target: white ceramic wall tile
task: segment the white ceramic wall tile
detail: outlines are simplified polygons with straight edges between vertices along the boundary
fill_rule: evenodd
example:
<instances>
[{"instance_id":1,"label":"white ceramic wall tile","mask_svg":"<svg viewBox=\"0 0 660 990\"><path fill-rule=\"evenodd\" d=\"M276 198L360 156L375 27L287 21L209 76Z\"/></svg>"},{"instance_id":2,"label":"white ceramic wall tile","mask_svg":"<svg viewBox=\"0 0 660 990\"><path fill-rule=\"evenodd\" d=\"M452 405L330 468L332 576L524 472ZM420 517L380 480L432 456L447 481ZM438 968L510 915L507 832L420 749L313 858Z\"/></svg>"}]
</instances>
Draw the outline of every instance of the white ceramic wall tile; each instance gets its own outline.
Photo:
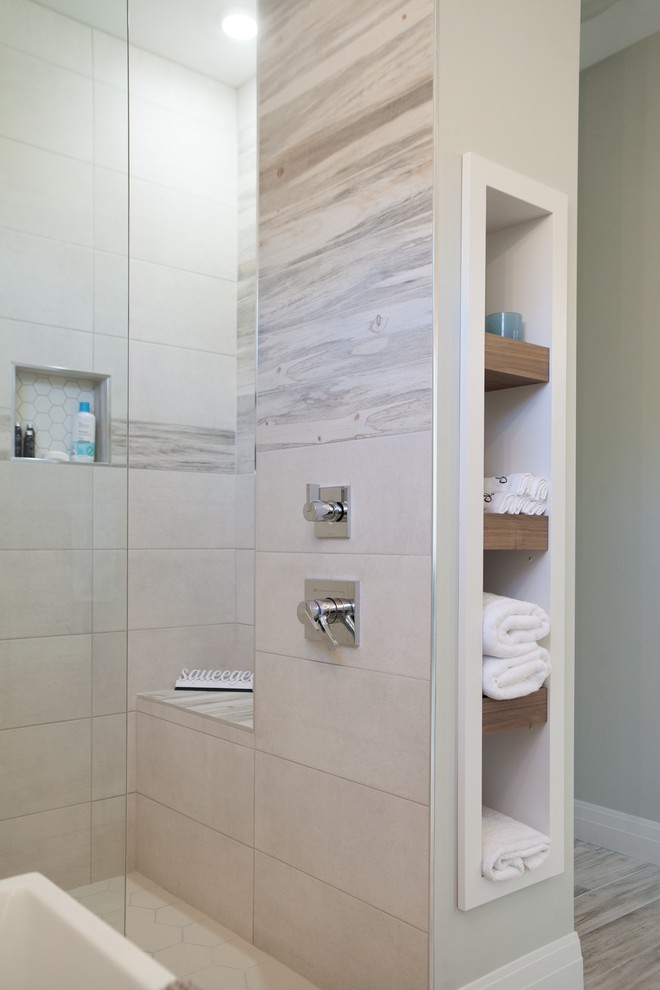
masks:
<instances>
[{"instance_id":1,"label":"white ceramic wall tile","mask_svg":"<svg viewBox=\"0 0 660 990\"><path fill-rule=\"evenodd\" d=\"M237 187L237 137L235 131L223 130L198 119L134 95L130 102L131 122L131 172L134 177L232 206L236 205Z\"/></svg>"},{"instance_id":2,"label":"white ceramic wall tile","mask_svg":"<svg viewBox=\"0 0 660 990\"><path fill-rule=\"evenodd\" d=\"M222 278L236 279L236 208L133 178L131 182L131 224L132 256L140 260Z\"/></svg>"},{"instance_id":3,"label":"white ceramic wall tile","mask_svg":"<svg viewBox=\"0 0 660 990\"><path fill-rule=\"evenodd\" d=\"M157 802L248 845L252 845L254 822L253 794L254 790L254 751L250 748L233 744L207 734L183 727L139 712L137 718L137 791Z\"/></svg>"},{"instance_id":4,"label":"white ceramic wall tile","mask_svg":"<svg viewBox=\"0 0 660 990\"><path fill-rule=\"evenodd\" d=\"M98 716L92 719L92 801L113 797L126 793L126 714L115 714L104 716Z\"/></svg>"},{"instance_id":5,"label":"white ceramic wall tile","mask_svg":"<svg viewBox=\"0 0 660 990\"><path fill-rule=\"evenodd\" d=\"M115 171L106 168L94 167L94 245L97 250L114 253L124 256L128 255L128 179L126 173Z\"/></svg>"},{"instance_id":6,"label":"white ceramic wall tile","mask_svg":"<svg viewBox=\"0 0 660 990\"><path fill-rule=\"evenodd\" d=\"M133 45L130 50L131 86L133 94L207 122L215 126L233 131L236 129L236 91L231 87Z\"/></svg>"},{"instance_id":7,"label":"white ceramic wall tile","mask_svg":"<svg viewBox=\"0 0 660 990\"><path fill-rule=\"evenodd\" d=\"M123 91L127 91L128 53L128 47L125 39L114 37L104 31L93 30L92 34L93 54L93 71L94 79Z\"/></svg>"},{"instance_id":8,"label":"white ceramic wall tile","mask_svg":"<svg viewBox=\"0 0 660 990\"><path fill-rule=\"evenodd\" d=\"M136 808L136 794L128 792L126 800L126 843L125 847L126 861L125 869L127 874L136 870L136 821L137 817Z\"/></svg>"},{"instance_id":9,"label":"white ceramic wall tile","mask_svg":"<svg viewBox=\"0 0 660 990\"><path fill-rule=\"evenodd\" d=\"M93 301L94 329L99 333L123 337L127 336L129 304L128 295L128 263L127 258L117 255L100 252L94 252L94 297Z\"/></svg>"},{"instance_id":10,"label":"white ceramic wall tile","mask_svg":"<svg viewBox=\"0 0 660 990\"><path fill-rule=\"evenodd\" d=\"M414 679L265 654L256 652L255 741L259 750L424 804L429 801L429 721L430 699L428 682Z\"/></svg>"},{"instance_id":11,"label":"white ceramic wall tile","mask_svg":"<svg viewBox=\"0 0 660 990\"><path fill-rule=\"evenodd\" d=\"M0 640L0 681L2 688L0 695L0 729L89 717L91 713L91 639L89 635L44 637L36 639Z\"/></svg>"},{"instance_id":12,"label":"white ceramic wall tile","mask_svg":"<svg viewBox=\"0 0 660 990\"><path fill-rule=\"evenodd\" d=\"M345 666L376 670L424 679L430 677L431 562L429 557L374 555L341 555L337 553L258 553L256 567L256 644L258 650ZM323 643L305 639L305 628L296 617L297 605L305 598L304 583L306 578L360 580L359 621L360 642L357 648L340 647L331 653Z\"/></svg>"},{"instance_id":13,"label":"white ceramic wall tile","mask_svg":"<svg viewBox=\"0 0 660 990\"><path fill-rule=\"evenodd\" d=\"M95 80L93 88L94 122L94 165L124 173L128 172L128 102L127 93L113 86L109 86Z\"/></svg>"},{"instance_id":14,"label":"white ceramic wall tile","mask_svg":"<svg viewBox=\"0 0 660 990\"><path fill-rule=\"evenodd\" d=\"M185 548L228 549L234 547L235 481L234 476L176 471L132 471L130 477L129 547L147 549Z\"/></svg>"},{"instance_id":15,"label":"white ceramic wall tile","mask_svg":"<svg viewBox=\"0 0 660 990\"><path fill-rule=\"evenodd\" d=\"M91 834L91 883L123 875L126 871L125 841L126 837L126 798L122 796L92 802L91 808L92 821Z\"/></svg>"},{"instance_id":16,"label":"white ceramic wall tile","mask_svg":"<svg viewBox=\"0 0 660 990\"><path fill-rule=\"evenodd\" d=\"M93 550L93 629L95 633L126 630L127 604L127 550Z\"/></svg>"},{"instance_id":17,"label":"white ceramic wall tile","mask_svg":"<svg viewBox=\"0 0 660 990\"><path fill-rule=\"evenodd\" d=\"M4 0L0 7L0 34L3 44L82 74L91 75L92 65L91 30L85 25L29 0Z\"/></svg>"},{"instance_id":18,"label":"white ceramic wall tile","mask_svg":"<svg viewBox=\"0 0 660 990\"><path fill-rule=\"evenodd\" d=\"M130 347L131 374L130 393L132 419L158 423L197 426L213 429L235 429L235 357L133 341Z\"/></svg>"},{"instance_id":19,"label":"white ceramic wall tile","mask_svg":"<svg viewBox=\"0 0 660 990\"><path fill-rule=\"evenodd\" d=\"M19 231L91 247L93 234L93 172L91 164L8 139L2 138L0 142L0 158L3 168L3 195L0 201L0 224Z\"/></svg>"},{"instance_id":20,"label":"white ceramic wall tile","mask_svg":"<svg viewBox=\"0 0 660 990\"><path fill-rule=\"evenodd\" d=\"M90 882L90 804L85 804L68 807L0 821L0 876L11 876L33 871L38 871L65 890Z\"/></svg>"},{"instance_id":21,"label":"white ceramic wall tile","mask_svg":"<svg viewBox=\"0 0 660 990\"><path fill-rule=\"evenodd\" d=\"M126 717L126 723L127 729L126 736L127 758L126 788L128 793L135 793L137 784L137 711L128 711Z\"/></svg>"},{"instance_id":22,"label":"white ceramic wall tile","mask_svg":"<svg viewBox=\"0 0 660 990\"><path fill-rule=\"evenodd\" d=\"M236 353L236 279L220 279L205 275L161 266L133 259L131 263L131 339L176 346L183 344L188 348L230 355Z\"/></svg>"},{"instance_id":23,"label":"white ceramic wall tile","mask_svg":"<svg viewBox=\"0 0 660 990\"><path fill-rule=\"evenodd\" d=\"M238 124L239 130L257 123L257 83L256 74L243 83L237 90L237 104Z\"/></svg>"},{"instance_id":24,"label":"white ceramic wall tile","mask_svg":"<svg viewBox=\"0 0 660 990\"><path fill-rule=\"evenodd\" d=\"M3 46L0 62L0 135L88 162L92 160L92 84L90 79L53 64Z\"/></svg>"},{"instance_id":25,"label":"white ceramic wall tile","mask_svg":"<svg viewBox=\"0 0 660 990\"><path fill-rule=\"evenodd\" d=\"M0 731L0 819L16 817L82 803L90 799L91 749L91 720L84 719Z\"/></svg>"},{"instance_id":26,"label":"white ceramic wall tile","mask_svg":"<svg viewBox=\"0 0 660 990\"><path fill-rule=\"evenodd\" d=\"M248 670L254 670L254 624L244 625L236 624L236 641L234 659L234 665L235 669Z\"/></svg>"},{"instance_id":27,"label":"white ceramic wall tile","mask_svg":"<svg viewBox=\"0 0 660 990\"><path fill-rule=\"evenodd\" d=\"M1 551L0 556L0 627L5 638L24 638L85 633L91 632L92 551L44 551L32 550L28 551Z\"/></svg>"},{"instance_id":28,"label":"white ceramic wall tile","mask_svg":"<svg viewBox=\"0 0 660 990\"><path fill-rule=\"evenodd\" d=\"M246 625L252 625L254 621L255 599L255 557L254 550L236 550L236 622Z\"/></svg>"},{"instance_id":29,"label":"white ceramic wall tile","mask_svg":"<svg viewBox=\"0 0 660 990\"><path fill-rule=\"evenodd\" d=\"M93 545L95 549L121 549L127 546L128 510L128 485L126 469L101 466L94 466L92 470L93 496Z\"/></svg>"},{"instance_id":30,"label":"white ceramic wall tile","mask_svg":"<svg viewBox=\"0 0 660 990\"><path fill-rule=\"evenodd\" d=\"M426 934L361 901L269 857L257 852L255 856L255 944L327 990L420 990L428 985L427 965L428 939Z\"/></svg>"},{"instance_id":31,"label":"white ceramic wall tile","mask_svg":"<svg viewBox=\"0 0 660 990\"><path fill-rule=\"evenodd\" d=\"M432 444L431 433L426 433L376 438L367 440L259 453L257 475L257 539L260 550L351 554L366 553L381 554L431 555L431 520ZM304 521L302 515L306 483L326 485L351 484L352 526L350 539L322 540L316 537L313 525ZM279 505L278 526L272 526L272 503Z\"/></svg>"},{"instance_id":32,"label":"white ceramic wall tile","mask_svg":"<svg viewBox=\"0 0 660 990\"><path fill-rule=\"evenodd\" d=\"M8 365L12 363L64 367L78 370L92 367L93 339L91 333L64 329L50 325L36 325L19 321L0 319L0 335L2 360ZM10 375L2 375L0 379L0 406L11 406L12 402Z\"/></svg>"},{"instance_id":33,"label":"white ceramic wall tile","mask_svg":"<svg viewBox=\"0 0 660 990\"><path fill-rule=\"evenodd\" d=\"M428 928L428 807L258 752L256 762L255 847L273 857L338 888L422 930Z\"/></svg>"},{"instance_id":34,"label":"white ceramic wall tile","mask_svg":"<svg viewBox=\"0 0 660 990\"><path fill-rule=\"evenodd\" d=\"M0 515L0 546L4 549L86 549L92 547L92 473L81 465L66 465L35 463L1 463L0 468L0 491L4 511Z\"/></svg>"},{"instance_id":35,"label":"white ceramic wall tile","mask_svg":"<svg viewBox=\"0 0 660 990\"><path fill-rule=\"evenodd\" d=\"M129 556L130 586L129 615L129 629L139 629L234 622L234 551L214 550L131 550Z\"/></svg>"},{"instance_id":36,"label":"white ceramic wall tile","mask_svg":"<svg viewBox=\"0 0 660 990\"><path fill-rule=\"evenodd\" d=\"M165 627L130 631L129 636L128 699L129 709L134 708L137 694L174 687L174 683L183 668L221 669L226 666L236 670L236 628L233 622L225 624L208 624L175 628Z\"/></svg>"},{"instance_id":37,"label":"white ceramic wall tile","mask_svg":"<svg viewBox=\"0 0 660 990\"><path fill-rule=\"evenodd\" d=\"M97 330L94 335L94 350L93 369L95 373L110 376L110 404L112 420L126 421L128 417L128 368L129 354L126 340L110 334L102 334Z\"/></svg>"},{"instance_id":38,"label":"white ceramic wall tile","mask_svg":"<svg viewBox=\"0 0 660 990\"><path fill-rule=\"evenodd\" d=\"M0 228L0 264L3 272L4 288L1 316L11 319L83 330L92 330L92 253L89 249Z\"/></svg>"},{"instance_id":39,"label":"white ceramic wall tile","mask_svg":"<svg viewBox=\"0 0 660 990\"><path fill-rule=\"evenodd\" d=\"M215 920L229 927L244 938L252 940L252 911L253 849L138 794L137 805L137 869ZM210 870L219 882L208 883Z\"/></svg>"},{"instance_id":40,"label":"white ceramic wall tile","mask_svg":"<svg viewBox=\"0 0 660 990\"><path fill-rule=\"evenodd\" d=\"M255 491L256 483L255 472L240 474L235 476L236 496L235 543L236 548L253 549L255 545ZM278 518L278 527L282 520Z\"/></svg>"},{"instance_id":41,"label":"white ceramic wall tile","mask_svg":"<svg viewBox=\"0 0 660 990\"><path fill-rule=\"evenodd\" d=\"M124 631L104 633L95 633L92 637L92 715L118 714L126 711L127 636Z\"/></svg>"}]
</instances>

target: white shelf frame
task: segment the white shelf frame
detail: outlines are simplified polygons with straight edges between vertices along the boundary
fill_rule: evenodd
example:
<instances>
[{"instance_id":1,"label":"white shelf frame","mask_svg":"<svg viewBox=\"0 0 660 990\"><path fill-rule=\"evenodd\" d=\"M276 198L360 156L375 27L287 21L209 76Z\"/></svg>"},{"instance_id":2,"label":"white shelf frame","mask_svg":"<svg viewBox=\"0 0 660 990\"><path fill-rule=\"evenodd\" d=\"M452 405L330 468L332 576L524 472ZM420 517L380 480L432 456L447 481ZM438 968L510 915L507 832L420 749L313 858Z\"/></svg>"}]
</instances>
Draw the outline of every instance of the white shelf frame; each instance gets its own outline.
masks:
<instances>
[{"instance_id":1,"label":"white shelf frame","mask_svg":"<svg viewBox=\"0 0 660 990\"><path fill-rule=\"evenodd\" d=\"M465 911L559 874L564 871L564 657L566 652L565 601L566 536L566 377L568 210L566 195L472 153L463 155L461 342L460 463L458 803L458 907ZM484 353L486 298L487 234L516 229L544 239L542 271L536 273L544 285L542 317L535 313L525 339L550 347L550 384L523 388L533 389L531 423L517 456L538 456L528 434L541 423L546 431L544 464L509 466L506 470L541 470L552 480L548 552L532 555L522 586L529 577L538 601L549 610L552 627L550 648L553 668L549 683L547 725L494 734L500 781L489 779L490 792L501 790L501 801L489 803L550 835L551 855L543 866L513 880L494 882L481 876L482 739L482 598L484 575L482 492L485 436ZM520 550L502 556L502 574L510 573L511 590L520 579ZM525 287L535 280L522 246L519 277ZM491 309L524 309L510 298ZM518 395L509 400L508 417L515 417L515 402L526 401ZM527 596L510 590L511 597Z\"/></svg>"}]
</instances>

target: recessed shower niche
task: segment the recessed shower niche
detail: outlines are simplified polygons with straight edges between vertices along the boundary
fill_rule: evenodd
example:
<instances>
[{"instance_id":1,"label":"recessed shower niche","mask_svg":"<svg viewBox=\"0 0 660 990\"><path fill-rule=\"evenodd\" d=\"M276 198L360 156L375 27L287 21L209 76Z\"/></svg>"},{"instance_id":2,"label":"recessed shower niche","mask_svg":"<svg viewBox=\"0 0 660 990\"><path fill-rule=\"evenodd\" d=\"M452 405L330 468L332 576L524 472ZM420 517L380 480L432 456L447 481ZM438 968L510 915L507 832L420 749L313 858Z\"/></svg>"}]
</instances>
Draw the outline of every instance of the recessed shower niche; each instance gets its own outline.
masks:
<instances>
[{"instance_id":1,"label":"recessed shower niche","mask_svg":"<svg viewBox=\"0 0 660 990\"><path fill-rule=\"evenodd\" d=\"M17 461L56 460L58 454L72 455L73 428L80 402L88 402L96 418L96 452L95 463L111 463L110 416L110 376L64 368L13 364L11 391L13 401L10 443L12 458ZM35 457L15 457L14 452L14 429L19 423L24 433L26 423L31 423L35 430Z\"/></svg>"}]
</instances>

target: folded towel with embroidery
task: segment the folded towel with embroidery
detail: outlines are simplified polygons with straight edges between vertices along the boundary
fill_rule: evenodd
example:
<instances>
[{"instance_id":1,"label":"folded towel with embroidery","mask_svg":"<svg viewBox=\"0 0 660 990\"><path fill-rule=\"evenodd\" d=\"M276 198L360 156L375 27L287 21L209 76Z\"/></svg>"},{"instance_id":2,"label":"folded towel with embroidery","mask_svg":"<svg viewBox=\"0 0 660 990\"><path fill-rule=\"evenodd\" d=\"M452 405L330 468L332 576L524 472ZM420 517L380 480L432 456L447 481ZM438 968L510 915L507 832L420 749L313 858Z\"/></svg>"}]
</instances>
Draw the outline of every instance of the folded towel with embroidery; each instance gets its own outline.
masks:
<instances>
[{"instance_id":1,"label":"folded towel with embroidery","mask_svg":"<svg viewBox=\"0 0 660 990\"><path fill-rule=\"evenodd\" d=\"M503 658L484 655L482 663L482 687L484 695L497 700L506 700L525 696L539 690L551 672L551 663L548 651L542 647L534 645L525 654L511 658Z\"/></svg>"},{"instance_id":2,"label":"folded towel with embroidery","mask_svg":"<svg viewBox=\"0 0 660 990\"><path fill-rule=\"evenodd\" d=\"M547 836L529 826L483 805L482 812L482 875L490 880L497 881L522 876L526 871L536 869L547 860L551 847L551 841Z\"/></svg>"},{"instance_id":3,"label":"folded towel with embroidery","mask_svg":"<svg viewBox=\"0 0 660 990\"><path fill-rule=\"evenodd\" d=\"M496 493L503 493L521 496L530 495L533 483L537 480L531 473L513 473L513 474L488 477L484 479L484 492Z\"/></svg>"},{"instance_id":4,"label":"folded towel with embroidery","mask_svg":"<svg viewBox=\"0 0 660 990\"><path fill-rule=\"evenodd\" d=\"M550 631L550 620L543 608L533 603L483 592L483 634L482 651L484 655L506 659L523 656L531 649L532 645L546 637Z\"/></svg>"}]
</instances>

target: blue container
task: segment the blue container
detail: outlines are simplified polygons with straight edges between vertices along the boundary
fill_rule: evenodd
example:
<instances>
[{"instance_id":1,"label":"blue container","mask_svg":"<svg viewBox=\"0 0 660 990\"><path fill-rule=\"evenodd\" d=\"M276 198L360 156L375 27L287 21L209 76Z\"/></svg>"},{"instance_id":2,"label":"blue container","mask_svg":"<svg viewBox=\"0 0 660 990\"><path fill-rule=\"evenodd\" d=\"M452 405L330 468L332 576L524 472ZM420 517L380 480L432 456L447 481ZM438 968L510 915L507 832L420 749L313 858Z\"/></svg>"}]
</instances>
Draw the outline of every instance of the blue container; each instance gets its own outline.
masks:
<instances>
[{"instance_id":1,"label":"blue container","mask_svg":"<svg viewBox=\"0 0 660 990\"><path fill-rule=\"evenodd\" d=\"M511 339L519 340L523 340L523 321L522 314L514 312L495 312L486 316L485 325L486 332Z\"/></svg>"}]
</instances>

